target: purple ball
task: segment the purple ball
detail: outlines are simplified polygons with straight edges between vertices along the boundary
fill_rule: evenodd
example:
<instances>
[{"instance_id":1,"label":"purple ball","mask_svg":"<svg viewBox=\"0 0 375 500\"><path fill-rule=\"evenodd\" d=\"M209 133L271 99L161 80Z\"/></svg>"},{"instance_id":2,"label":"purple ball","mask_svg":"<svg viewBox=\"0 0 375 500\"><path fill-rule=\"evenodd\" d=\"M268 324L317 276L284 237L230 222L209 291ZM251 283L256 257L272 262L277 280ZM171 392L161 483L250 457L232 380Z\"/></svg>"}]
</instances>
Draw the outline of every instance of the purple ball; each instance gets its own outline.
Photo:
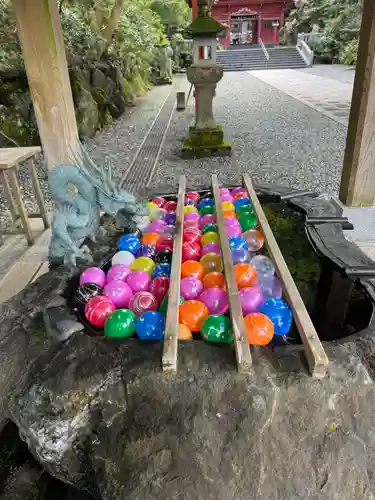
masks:
<instances>
[{"instance_id":1,"label":"purple ball","mask_svg":"<svg viewBox=\"0 0 375 500\"><path fill-rule=\"evenodd\" d=\"M239 291L239 296L244 316L255 312L259 312L261 307L264 302L264 299L260 288L256 287L257 288L253 287L249 288L244 288Z\"/></svg>"},{"instance_id":2,"label":"purple ball","mask_svg":"<svg viewBox=\"0 0 375 500\"><path fill-rule=\"evenodd\" d=\"M232 195L234 196L239 193L242 192L246 192L246 190L242 187L237 187L232 189Z\"/></svg>"},{"instance_id":3,"label":"purple ball","mask_svg":"<svg viewBox=\"0 0 375 500\"><path fill-rule=\"evenodd\" d=\"M216 287L205 289L199 297L198 300L205 304L210 314L217 314L222 315L226 313L229 307L228 296L226 291L221 288Z\"/></svg>"},{"instance_id":4,"label":"purple ball","mask_svg":"<svg viewBox=\"0 0 375 500\"><path fill-rule=\"evenodd\" d=\"M167 214L164 219L167 225L175 225L176 223L176 213L167 213Z\"/></svg>"},{"instance_id":5,"label":"purple ball","mask_svg":"<svg viewBox=\"0 0 375 500\"><path fill-rule=\"evenodd\" d=\"M155 258L157 253L156 251L156 247L152 245L142 245L136 254L136 258L143 257L148 257L152 259L154 259Z\"/></svg>"},{"instance_id":6,"label":"purple ball","mask_svg":"<svg viewBox=\"0 0 375 500\"><path fill-rule=\"evenodd\" d=\"M201 294L203 290L203 285L201 281L196 278L192 277L186 277L181 280L180 287L180 294L185 300L189 300L197 298Z\"/></svg>"},{"instance_id":7,"label":"purple ball","mask_svg":"<svg viewBox=\"0 0 375 500\"><path fill-rule=\"evenodd\" d=\"M124 264L119 264L112 266L109 270L106 278L107 282L109 282L115 280L120 280L125 281L126 277L130 274L131 270L130 267Z\"/></svg>"},{"instance_id":8,"label":"purple ball","mask_svg":"<svg viewBox=\"0 0 375 500\"><path fill-rule=\"evenodd\" d=\"M131 299L133 295L132 290L128 284L123 281L119 280L113 280L104 287L103 294L104 295L111 299L116 308L128 308Z\"/></svg>"},{"instance_id":9,"label":"purple ball","mask_svg":"<svg viewBox=\"0 0 375 500\"><path fill-rule=\"evenodd\" d=\"M241 263L249 263L251 259L251 257L247 249L243 248L232 248L231 251L233 263L235 265Z\"/></svg>"},{"instance_id":10,"label":"purple ball","mask_svg":"<svg viewBox=\"0 0 375 500\"><path fill-rule=\"evenodd\" d=\"M228 201L229 202L233 202L234 200L234 199L230 192L226 193L221 193L220 197L222 202Z\"/></svg>"},{"instance_id":11,"label":"purple ball","mask_svg":"<svg viewBox=\"0 0 375 500\"><path fill-rule=\"evenodd\" d=\"M163 235L172 235L172 237L175 233L175 226L173 225L166 225L163 230Z\"/></svg>"},{"instance_id":12,"label":"purple ball","mask_svg":"<svg viewBox=\"0 0 375 500\"><path fill-rule=\"evenodd\" d=\"M206 254L207 253L213 253L221 255L221 248L219 244L214 243L210 243L210 244L205 245L202 250L202 256Z\"/></svg>"},{"instance_id":13,"label":"purple ball","mask_svg":"<svg viewBox=\"0 0 375 500\"><path fill-rule=\"evenodd\" d=\"M146 272L142 271L133 271L126 277L126 282L130 287L134 294L143 291L148 291L149 287L151 283L151 279L150 275Z\"/></svg>"},{"instance_id":14,"label":"purple ball","mask_svg":"<svg viewBox=\"0 0 375 500\"><path fill-rule=\"evenodd\" d=\"M280 280L275 276L264 276L260 275L258 278L258 285L262 292L265 301L271 298L276 298L278 299L282 297L282 286Z\"/></svg>"},{"instance_id":15,"label":"purple ball","mask_svg":"<svg viewBox=\"0 0 375 500\"><path fill-rule=\"evenodd\" d=\"M229 225L231 226L226 226L226 227L228 238L236 237L241 236L242 232L241 227L240 227L233 225Z\"/></svg>"},{"instance_id":16,"label":"purple ball","mask_svg":"<svg viewBox=\"0 0 375 500\"><path fill-rule=\"evenodd\" d=\"M162 234L166 225L167 225L165 221L163 220L154 220L148 225L147 229L147 233L153 233Z\"/></svg>"},{"instance_id":17,"label":"purple ball","mask_svg":"<svg viewBox=\"0 0 375 500\"><path fill-rule=\"evenodd\" d=\"M80 285L84 284L91 283L95 284L103 288L106 282L106 276L103 270L97 267L91 267L83 271L83 272L80 277Z\"/></svg>"},{"instance_id":18,"label":"purple ball","mask_svg":"<svg viewBox=\"0 0 375 500\"><path fill-rule=\"evenodd\" d=\"M216 224L216 215L212 214L208 214L201 217L199 222L200 228L203 228L204 225L209 224Z\"/></svg>"},{"instance_id":19,"label":"purple ball","mask_svg":"<svg viewBox=\"0 0 375 500\"><path fill-rule=\"evenodd\" d=\"M185 206L196 206L196 200L188 197L189 198L185 198L184 203Z\"/></svg>"}]
</instances>

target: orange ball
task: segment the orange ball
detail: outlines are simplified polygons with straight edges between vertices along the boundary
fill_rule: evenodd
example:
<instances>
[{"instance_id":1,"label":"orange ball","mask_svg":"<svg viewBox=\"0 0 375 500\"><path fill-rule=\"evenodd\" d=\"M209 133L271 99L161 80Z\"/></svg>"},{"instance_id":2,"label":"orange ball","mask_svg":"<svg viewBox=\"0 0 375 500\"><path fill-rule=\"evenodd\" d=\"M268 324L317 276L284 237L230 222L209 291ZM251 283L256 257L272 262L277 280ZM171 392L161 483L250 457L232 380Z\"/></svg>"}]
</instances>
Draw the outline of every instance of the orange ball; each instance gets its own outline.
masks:
<instances>
[{"instance_id":1,"label":"orange ball","mask_svg":"<svg viewBox=\"0 0 375 500\"><path fill-rule=\"evenodd\" d=\"M219 272L213 272L206 274L204 278L203 279L203 285L205 289L210 288L224 288L225 286L225 278L223 274Z\"/></svg>"},{"instance_id":2,"label":"orange ball","mask_svg":"<svg viewBox=\"0 0 375 500\"><path fill-rule=\"evenodd\" d=\"M235 278L238 288L239 289L255 286L257 274L255 269L250 264L244 263L239 263L234 266L234 270Z\"/></svg>"},{"instance_id":3,"label":"orange ball","mask_svg":"<svg viewBox=\"0 0 375 500\"><path fill-rule=\"evenodd\" d=\"M141 242L142 245L151 245L156 246L156 244L160 238L161 237L159 234L155 233L147 233L142 237Z\"/></svg>"},{"instance_id":4,"label":"orange ball","mask_svg":"<svg viewBox=\"0 0 375 500\"><path fill-rule=\"evenodd\" d=\"M183 263L181 267L181 279L188 277L193 277L199 279L201 282L205 272L204 267L198 262L190 260L188 260Z\"/></svg>"},{"instance_id":5,"label":"orange ball","mask_svg":"<svg viewBox=\"0 0 375 500\"><path fill-rule=\"evenodd\" d=\"M179 323L183 324L189 327L192 332L199 332L204 321L209 316L209 312L207 308L204 303L197 300L189 300L182 303L179 308Z\"/></svg>"},{"instance_id":6,"label":"orange ball","mask_svg":"<svg viewBox=\"0 0 375 500\"><path fill-rule=\"evenodd\" d=\"M226 209L224 210L223 211L224 217L234 217L236 216L234 210L230 209Z\"/></svg>"},{"instance_id":7,"label":"orange ball","mask_svg":"<svg viewBox=\"0 0 375 500\"><path fill-rule=\"evenodd\" d=\"M183 324L179 324L178 327L178 339L181 340L193 340L193 337L192 332L189 327Z\"/></svg>"},{"instance_id":8,"label":"orange ball","mask_svg":"<svg viewBox=\"0 0 375 500\"><path fill-rule=\"evenodd\" d=\"M249 344L261 346L266 345L270 343L274 335L274 327L272 321L265 315L261 313L251 313L244 318L246 332L248 339Z\"/></svg>"}]
</instances>

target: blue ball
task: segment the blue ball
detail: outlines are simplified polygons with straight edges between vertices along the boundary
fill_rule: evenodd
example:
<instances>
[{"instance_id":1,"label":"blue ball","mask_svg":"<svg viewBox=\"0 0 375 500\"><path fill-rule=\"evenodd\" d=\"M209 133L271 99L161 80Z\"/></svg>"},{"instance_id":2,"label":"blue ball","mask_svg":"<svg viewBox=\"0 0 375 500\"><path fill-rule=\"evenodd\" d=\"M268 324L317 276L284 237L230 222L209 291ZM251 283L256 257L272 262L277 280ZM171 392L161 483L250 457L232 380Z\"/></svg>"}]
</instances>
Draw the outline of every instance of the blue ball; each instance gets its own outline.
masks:
<instances>
[{"instance_id":1,"label":"blue ball","mask_svg":"<svg viewBox=\"0 0 375 500\"><path fill-rule=\"evenodd\" d=\"M141 245L140 247L135 254L136 258L143 257L148 257L154 260L157 254L155 246L151 245Z\"/></svg>"},{"instance_id":2,"label":"blue ball","mask_svg":"<svg viewBox=\"0 0 375 500\"><path fill-rule=\"evenodd\" d=\"M242 249L240 248L248 249L248 245L245 239L241 237L237 236L235 237L231 237L229 240L229 245L231 249Z\"/></svg>"},{"instance_id":3,"label":"blue ball","mask_svg":"<svg viewBox=\"0 0 375 500\"><path fill-rule=\"evenodd\" d=\"M241 263L249 263L251 259L251 256L249 252L246 248L232 248L231 251L233 264L235 265Z\"/></svg>"},{"instance_id":4,"label":"blue ball","mask_svg":"<svg viewBox=\"0 0 375 500\"><path fill-rule=\"evenodd\" d=\"M127 251L135 255L140 248L141 247L141 243L138 237L132 234L128 234L121 237L117 244L120 251Z\"/></svg>"},{"instance_id":5,"label":"blue ball","mask_svg":"<svg viewBox=\"0 0 375 500\"><path fill-rule=\"evenodd\" d=\"M236 211L242 206L248 206L252 207L252 205L251 201L247 198L240 198L234 201L234 206Z\"/></svg>"},{"instance_id":6,"label":"blue ball","mask_svg":"<svg viewBox=\"0 0 375 500\"><path fill-rule=\"evenodd\" d=\"M199 211L200 210L205 206L214 206L214 200L212 199L203 199L198 205L197 207Z\"/></svg>"},{"instance_id":7,"label":"blue ball","mask_svg":"<svg viewBox=\"0 0 375 500\"><path fill-rule=\"evenodd\" d=\"M145 312L137 321L135 325L136 332L138 336L141 340L161 340L164 338L165 324L165 318L161 313L157 312Z\"/></svg>"},{"instance_id":8,"label":"blue ball","mask_svg":"<svg viewBox=\"0 0 375 500\"><path fill-rule=\"evenodd\" d=\"M292 323L292 312L289 306L283 299L275 298L271 298L264 303L259 311L269 317L272 322L274 326L274 331L275 335L280 335L280 336L288 334Z\"/></svg>"},{"instance_id":9,"label":"blue ball","mask_svg":"<svg viewBox=\"0 0 375 500\"><path fill-rule=\"evenodd\" d=\"M152 273L152 279L154 279L160 277L170 277L171 271L171 264L162 262L164 263L162 263L158 264L154 269Z\"/></svg>"}]
</instances>

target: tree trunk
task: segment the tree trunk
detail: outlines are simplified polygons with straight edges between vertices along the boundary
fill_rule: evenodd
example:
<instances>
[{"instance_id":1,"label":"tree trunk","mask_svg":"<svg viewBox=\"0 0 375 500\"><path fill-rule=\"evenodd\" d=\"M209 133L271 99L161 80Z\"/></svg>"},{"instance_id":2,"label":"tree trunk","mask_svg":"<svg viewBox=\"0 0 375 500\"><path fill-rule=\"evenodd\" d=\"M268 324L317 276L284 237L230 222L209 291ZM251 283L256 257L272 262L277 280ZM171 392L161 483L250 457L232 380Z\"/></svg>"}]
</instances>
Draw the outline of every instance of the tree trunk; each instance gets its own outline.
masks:
<instances>
[{"instance_id":1,"label":"tree trunk","mask_svg":"<svg viewBox=\"0 0 375 500\"><path fill-rule=\"evenodd\" d=\"M115 3L112 9L111 14L106 27L102 30L101 35L107 42L109 44L111 41L114 32L117 28L120 19L122 7L123 7L125 0L115 0Z\"/></svg>"}]
</instances>

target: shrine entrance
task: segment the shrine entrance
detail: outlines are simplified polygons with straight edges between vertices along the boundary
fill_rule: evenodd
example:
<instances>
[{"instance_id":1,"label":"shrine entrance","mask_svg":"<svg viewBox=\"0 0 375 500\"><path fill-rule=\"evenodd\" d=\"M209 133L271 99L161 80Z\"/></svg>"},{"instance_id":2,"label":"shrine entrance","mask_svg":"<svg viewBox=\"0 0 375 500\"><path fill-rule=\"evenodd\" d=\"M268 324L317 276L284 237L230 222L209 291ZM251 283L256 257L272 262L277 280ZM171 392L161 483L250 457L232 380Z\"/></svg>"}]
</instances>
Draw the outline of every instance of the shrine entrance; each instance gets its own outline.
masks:
<instances>
[{"instance_id":1,"label":"shrine entrance","mask_svg":"<svg viewBox=\"0 0 375 500\"><path fill-rule=\"evenodd\" d=\"M245 8L232 14L230 18L230 45L250 45L259 43L259 17L258 13Z\"/></svg>"}]
</instances>

